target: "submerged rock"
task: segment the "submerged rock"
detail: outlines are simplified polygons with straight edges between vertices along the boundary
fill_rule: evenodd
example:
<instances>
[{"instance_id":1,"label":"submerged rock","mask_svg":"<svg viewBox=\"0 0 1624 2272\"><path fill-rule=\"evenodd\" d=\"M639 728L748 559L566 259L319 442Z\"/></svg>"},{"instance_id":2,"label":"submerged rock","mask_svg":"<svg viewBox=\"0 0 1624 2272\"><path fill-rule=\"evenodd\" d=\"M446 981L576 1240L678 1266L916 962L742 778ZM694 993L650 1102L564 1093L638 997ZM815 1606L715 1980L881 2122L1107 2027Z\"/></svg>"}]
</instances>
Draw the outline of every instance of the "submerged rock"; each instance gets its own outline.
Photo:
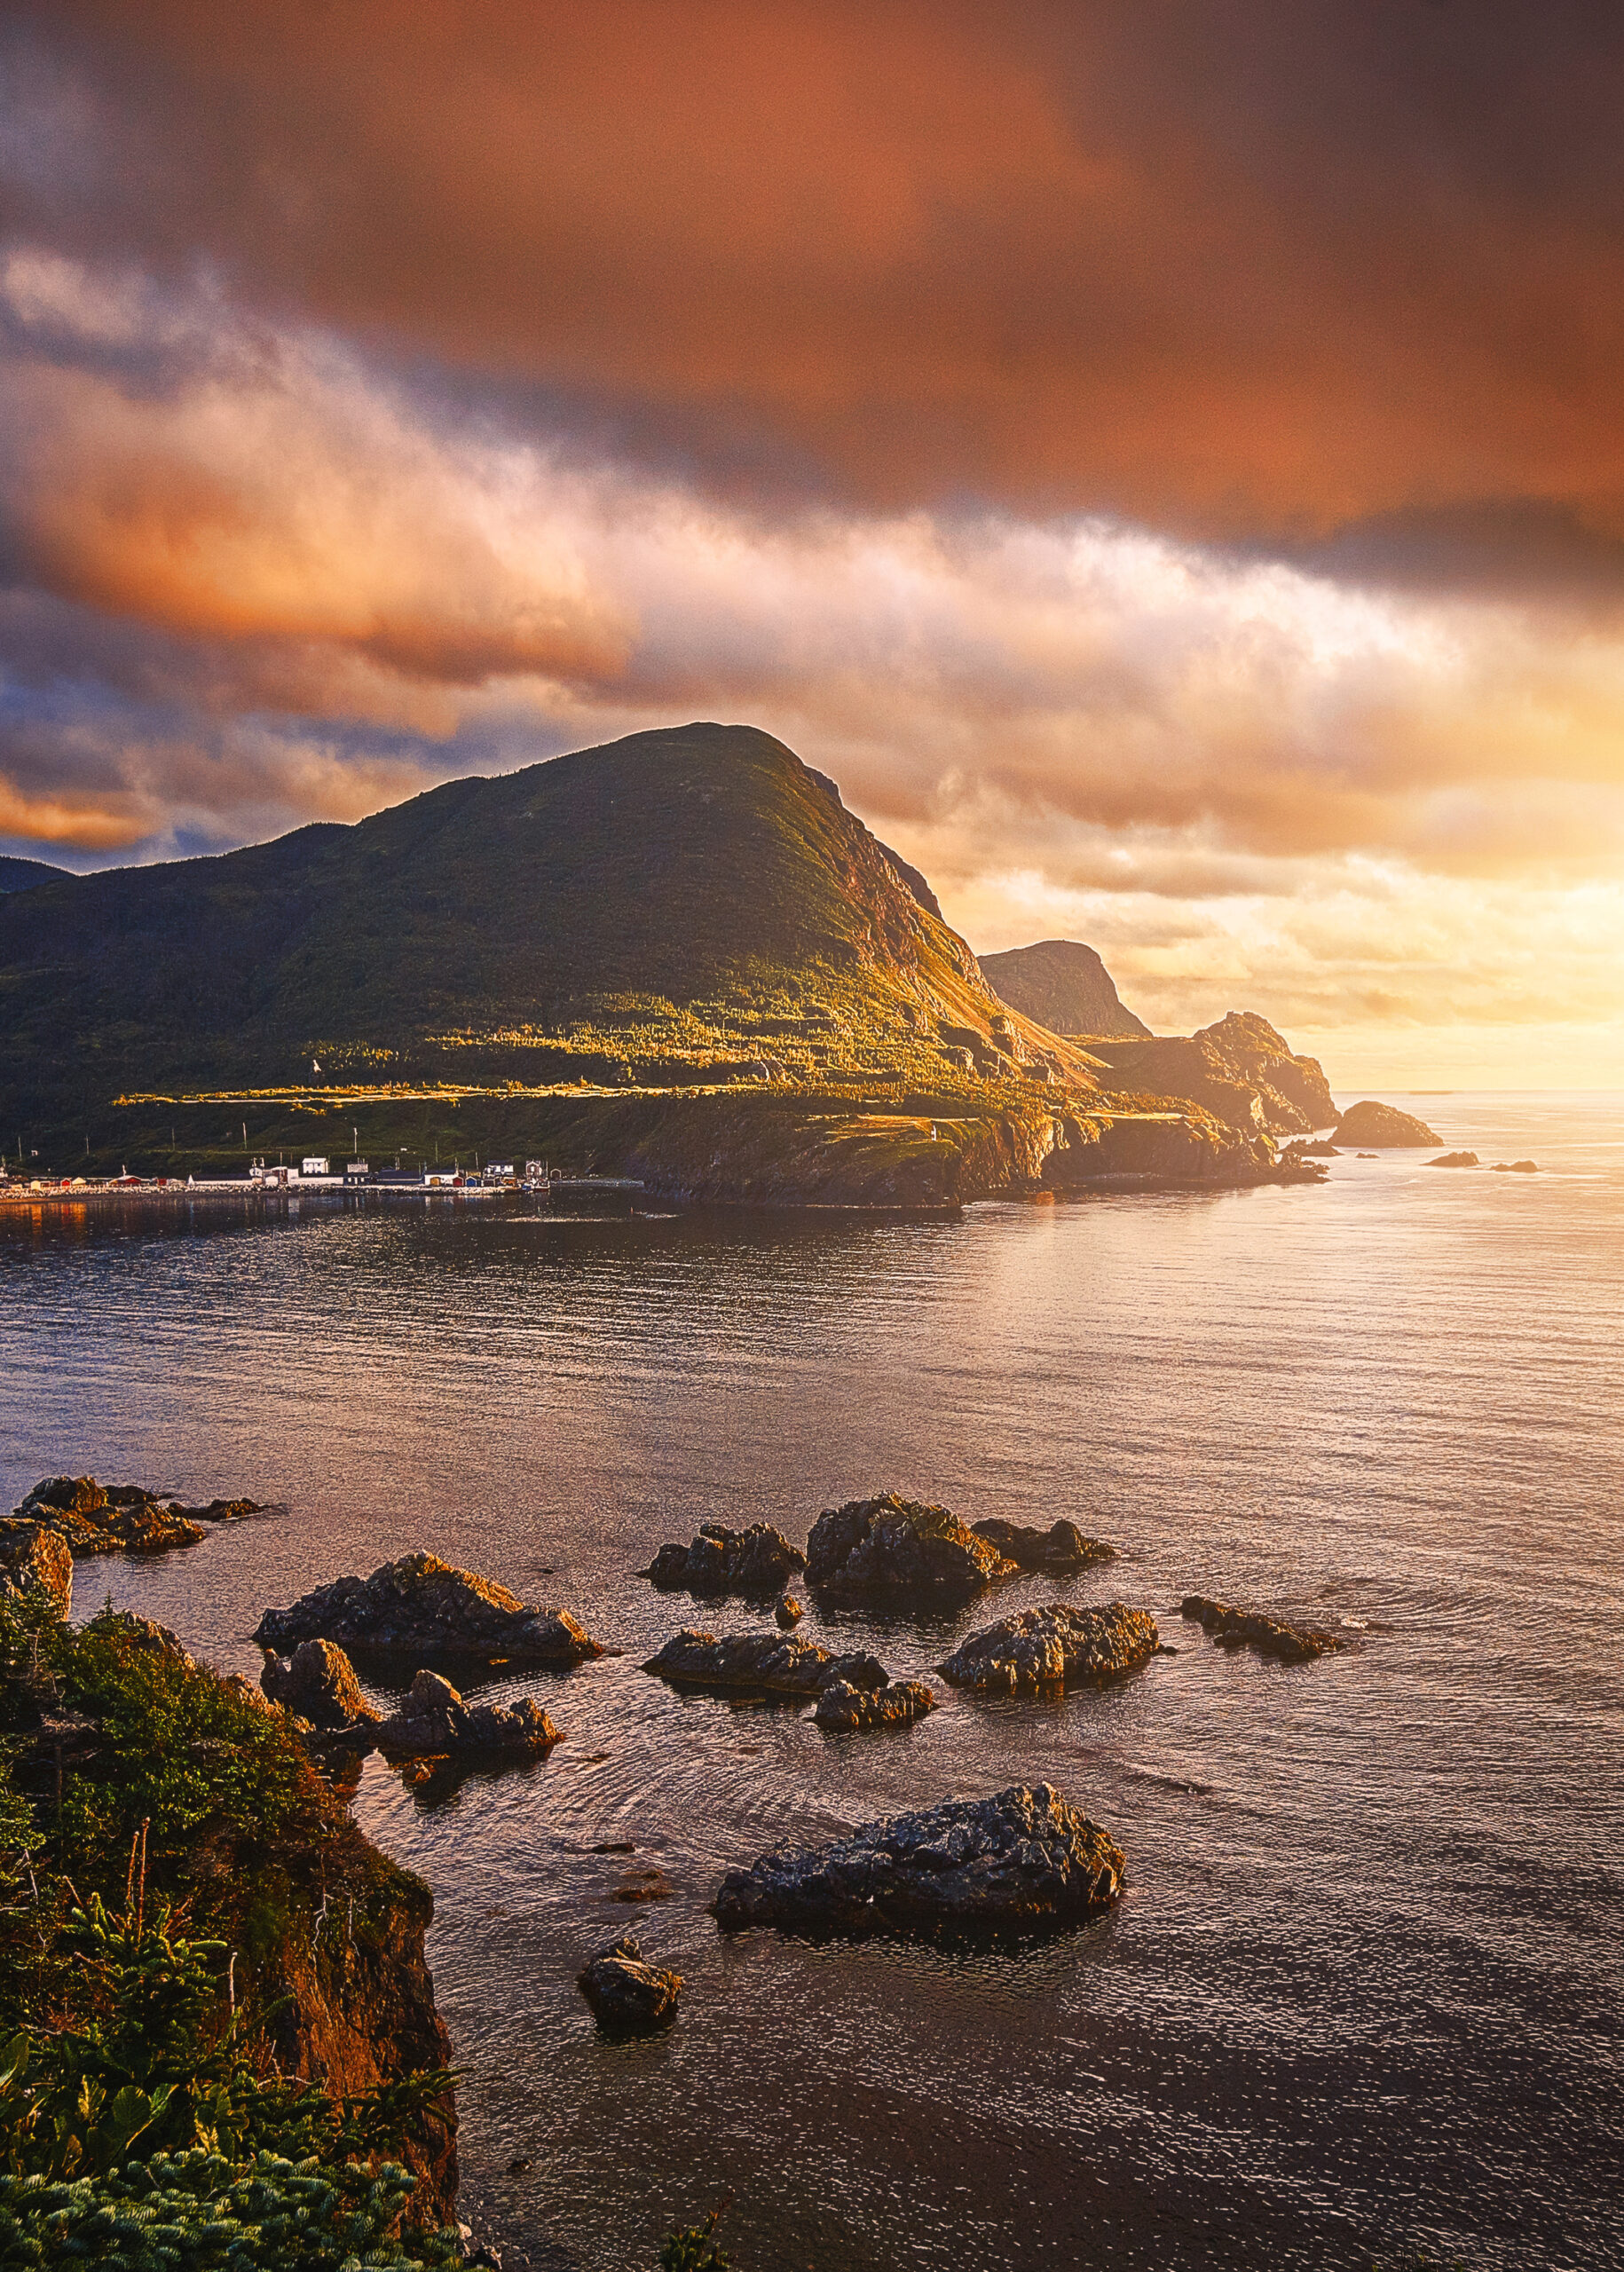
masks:
<instances>
[{"instance_id":1,"label":"submerged rock","mask_svg":"<svg viewBox=\"0 0 1624 2272\"><path fill-rule=\"evenodd\" d=\"M627 1934L597 1953L578 1976L578 1984L602 2027L615 2031L642 2031L666 2026L675 2017L683 1982L682 1975L651 1965L643 1959L638 1939Z\"/></svg>"},{"instance_id":2,"label":"submerged rock","mask_svg":"<svg viewBox=\"0 0 1624 2272\"><path fill-rule=\"evenodd\" d=\"M877 1688L858 1687L845 1678L834 1679L820 1692L813 1717L819 1726L834 1732L855 1732L907 1724L936 1708L936 1696L926 1684L916 1681L888 1682Z\"/></svg>"},{"instance_id":3,"label":"submerged rock","mask_svg":"<svg viewBox=\"0 0 1624 2272\"><path fill-rule=\"evenodd\" d=\"M774 1605L775 1621L780 1629L786 1631L792 1629L805 1616L804 1606L794 1596L784 1593Z\"/></svg>"},{"instance_id":4,"label":"submerged rock","mask_svg":"<svg viewBox=\"0 0 1624 2272\"><path fill-rule=\"evenodd\" d=\"M1150 1615L1116 1601L1100 1607L1079 1608L1056 1604L1013 1615L968 1637L938 1669L952 1685L986 1692L1014 1693L1076 1685L1100 1684L1131 1672L1155 1654L1160 1643L1157 1627Z\"/></svg>"},{"instance_id":5,"label":"submerged rock","mask_svg":"<svg viewBox=\"0 0 1624 2272\"><path fill-rule=\"evenodd\" d=\"M32 1595L48 1601L64 1621L71 1613L73 1582L73 1557L67 1541L55 1529L14 1519L0 1522L0 1594L20 1597Z\"/></svg>"},{"instance_id":6,"label":"submerged rock","mask_svg":"<svg viewBox=\"0 0 1624 2272\"><path fill-rule=\"evenodd\" d=\"M1336 1125L1336 1137L1344 1145L1399 1148L1415 1148L1440 1143L1443 1140L1425 1122L1386 1104L1368 1100L1355 1103L1339 1116Z\"/></svg>"},{"instance_id":7,"label":"submerged rock","mask_svg":"<svg viewBox=\"0 0 1624 2272\"><path fill-rule=\"evenodd\" d=\"M763 1597L780 1592L793 1574L806 1568L807 1557L772 1526L761 1521L737 1532L717 1524L704 1524L689 1547L672 1542L662 1547L645 1574L661 1590L686 1590L698 1595L718 1596L731 1593Z\"/></svg>"},{"instance_id":8,"label":"submerged rock","mask_svg":"<svg viewBox=\"0 0 1624 2272\"><path fill-rule=\"evenodd\" d=\"M458 1690L432 1671L419 1669L398 1713L376 1724L377 1747L387 1755L425 1756L481 1755L518 1758L540 1756L562 1739L548 1714L532 1697L519 1700L514 1706L468 1705Z\"/></svg>"},{"instance_id":9,"label":"submerged rock","mask_svg":"<svg viewBox=\"0 0 1624 2272\"><path fill-rule=\"evenodd\" d=\"M116 1552L149 1553L196 1543L205 1535L201 1526L137 1486L101 1487L93 1477L60 1477L40 1481L15 1511L12 1521L31 1523L53 1531L64 1540L75 1559Z\"/></svg>"},{"instance_id":10,"label":"submerged rock","mask_svg":"<svg viewBox=\"0 0 1624 2272\"><path fill-rule=\"evenodd\" d=\"M1298 1627L1211 1598L1191 1595L1183 1598L1180 1615L1202 1626L1221 1645L1230 1648L1250 1647L1261 1654L1287 1662L1305 1661L1344 1646L1341 1637L1327 1629Z\"/></svg>"},{"instance_id":11,"label":"submerged rock","mask_svg":"<svg viewBox=\"0 0 1624 2272\"><path fill-rule=\"evenodd\" d=\"M1072 1521L1059 1519L1046 1531L1036 1526L1021 1526L1001 1519L988 1519L971 1526L974 1535L989 1543L1024 1572L1056 1573L1115 1558L1115 1549L1083 1534Z\"/></svg>"},{"instance_id":12,"label":"submerged rock","mask_svg":"<svg viewBox=\"0 0 1624 2272\"><path fill-rule=\"evenodd\" d=\"M1018 1565L942 1507L905 1501L892 1493L824 1511L813 1529L807 1554L809 1582L835 1598L897 1595L920 1605L966 1599L994 1579L1015 1574Z\"/></svg>"},{"instance_id":13,"label":"submerged rock","mask_svg":"<svg viewBox=\"0 0 1624 2272\"><path fill-rule=\"evenodd\" d=\"M260 1678L265 1696L306 1720L317 1730L332 1732L365 1732L369 1737L383 1716L364 1699L349 1657L336 1645L323 1638L301 1642L285 1667L275 1655L268 1655Z\"/></svg>"},{"instance_id":14,"label":"submerged rock","mask_svg":"<svg viewBox=\"0 0 1624 2272\"><path fill-rule=\"evenodd\" d=\"M816 1695L838 1679L863 1689L886 1687L889 1677L882 1663L867 1653L836 1656L810 1641L785 1633L749 1633L719 1637L706 1631L687 1629L672 1637L642 1668L675 1684L805 1696Z\"/></svg>"},{"instance_id":15,"label":"submerged rock","mask_svg":"<svg viewBox=\"0 0 1624 2272\"><path fill-rule=\"evenodd\" d=\"M1125 1858L1108 1833L1075 1810L1056 1788L1016 1786L980 1802L957 1801L869 1824L820 1849L782 1849L725 1876L714 1907L721 1928L730 1932L758 1924L858 1936L927 1930L937 1927L1030 1928L1072 1922L1109 1905L1120 1894Z\"/></svg>"},{"instance_id":16,"label":"submerged rock","mask_svg":"<svg viewBox=\"0 0 1624 2272\"><path fill-rule=\"evenodd\" d=\"M328 1638L352 1653L381 1657L455 1657L487 1661L572 1663L603 1655L603 1650L564 1610L528 1605L505 1588L420 1551L382 1566L367 1578L348 1576L310 1592L288 1609L267 1609L254 1637L264 1649L287 1653L306 1639Z\"/></svg>"}]
</instances>

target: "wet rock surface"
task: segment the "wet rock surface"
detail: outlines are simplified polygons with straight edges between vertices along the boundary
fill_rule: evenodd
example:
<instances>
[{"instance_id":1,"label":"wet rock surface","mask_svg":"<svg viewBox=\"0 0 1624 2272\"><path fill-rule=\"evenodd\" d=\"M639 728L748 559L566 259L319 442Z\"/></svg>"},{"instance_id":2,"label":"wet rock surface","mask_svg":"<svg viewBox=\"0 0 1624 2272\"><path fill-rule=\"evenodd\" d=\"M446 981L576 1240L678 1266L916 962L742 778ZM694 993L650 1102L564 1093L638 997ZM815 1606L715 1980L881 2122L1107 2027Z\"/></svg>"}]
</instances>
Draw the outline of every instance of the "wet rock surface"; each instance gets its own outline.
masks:
<instances>
[{"instance_id":1,"label":"wet rock surface","mask_svg":"<svg viewBox=\"0 0 1624 2272\"><path fill-rule=\"evenodd\" d=\"M386 1754L416 1756L470 1756L529 1758L542 1755L562 1738L545 1709L532 1698L523 1698L511 1707L467 1703L459 1691L434 1672L423 1668L416 1674L407 1695L396 1714L379 1722L374 1732L378 1747Z\"/></svg>"},{"instance_id":2,"label":"wet rock surface","mask_svg":"<svg viewBox=\"0 0 1624 2272\"><path fill-rule=\"evenodd\" d=\"M328 1638L353 1654L383 1658L454 1658L568 1664L602 1656L603 1650L567 1612L525 1604L502 1586L423 1553L414 1553L380 1568L368 1578L346 1577L315 1590L288 1608L266 1610L254 1637L263 1648L287 1654L306 1639Z\"/></svg>"},{"instance_id":3,"label":"wet rock surface","mask_svg":"<svg viewBox=\"0 0 1624 2272\"><path fill-rule=\"evenodd\" d=\"M103 1487L92 1477L42 1479L15 1511L11 1521L52 1530L63 1539L75 1559L117 1552L142 1554L198 1543L205 1534L202 1526L138 1486Z\"/></svg>"},{"instance_id":4,"label":"wet rock surface","mask_svg":"<svg viewBox=\"0 0 1624 2272\"><path fill-rule=\"evenodd\" d=\"M597 1953L578 1976L578 1984L601 2026L608 2031L642 2032L666 2026L675 2017L683 1976L644 1960L638 1939L627 1934Z\"/></svg>"},{"instance_id":5,"label":"wet rock surface","mask_svg":"<svg viewBox=\"0 0 1624 2272\"><path fill-rule=\"evenodd\" d=\"M657 1587L666 1590L684 1590L701 1596L740 1595L763 1597L780 1593L792 1576L806 1568L807 1556L771 1525L757 1523L740 1532L715 1524L704 1524L690 1545L664 1544L646 1574Z\"/></svg>"},{"instance_id":6,"label":"wet rock surface","mask_svg":"<svg viewBox=\"0 0 1624 2272\"><path fill-rule=\"evenodd\" d=\"M818 1726L835 1732L853 1732L908 1724L936 1708L936 1696L926 1684L916 1681L888 1682L879 1688L862 1688L841 1677L830 1682L820 1692L813 1717Z\"/></svg>"},{"instance_id":7,"label":"wet rock surface","mask_svg":"<svg viewBox=\"0 0 1624 2272\"><path fill-rule=\"evenodd\" d=\"M15 1518L0 1523L0 1593L19 1597L33 1594L48 1599L65 1620L71 1614L73 1583L73 1557L67 1541L54 1529Z\"/></svg>"},{"instance_id":8,"label":"wet rock surface","mask_svg":"<svg viewBox=\"0 0 1624 2272\"><path fill-rule=\"evenodd\" d=\"M369 1737L382 1716L365 1700L348 1655L335 1644L323 1638L299 1643L286 1666L274 1655L268 1657L261 1675L261 1688L270 1700L309 1721L314 1729L327 1732L366 1731Z\"/></svg>"},{"instance_id":9,"label":"wet rock surface","mask_svg":"<svg viewBox=\"0 0 1624 2272\"><path fill-rule=\"evenodd\" d=\"M811 1697L838 1680L863 1689L885 1687L889 1680L884 1665L866 1653L836 1656L810 1641L791 1634L759 1633L717 1637L706 1631L686 1628L668 1640L656 1655L644 1662L643 1669L676 1684Z\"/></svg>"},{"instance_id":10,"label":"wet rock surface","mask_svg":"<svg viewBox=\"0 0 1624 2272\"><path fill-rule=\"evenodd\" d=\"M1180 1605L1183 1618L1199 1623L1223 1646L1233 1649L1250 1647L1260 1654L1286 1662L1306 1661L1345 1646L1342 1637L1327 1629L1299 1627L1210 1598L1186 1596Z\"/></svg>"},{"instance_id":11,"label":"wet rock surface","mask_svg":"<svg viewBox=\"0 0 1624 2272\"><path fill-rule=\"evenodd\" d=\"M1077 1608L1060 1603L1020 1613L969 1636L938 1669L951 1684L983 1692L1013 1693L1101 1684L1127 1675L1156 1653L1159 1631L1151 1616L1116 1600L1103 1606Z\"/></svg>"},{"instance_id":12,"label":"wet rock surface","mask_svg":"<svg viewBox=\"0 0 1624 2272\"><path fill-rule=\"evenodd\" d=\"M1021 1526L1001 1519L988 1519L971 1526L974 1535L989 1544L1024 1572L1060 1573L1115 1558L1115 1549L1082 1533L1070 1520L1059 1519L1046 1530L1035 1526Z\"/></svg>"},{"instance_id":13,"label":"wet rock surface","mask_svg":"<svg viewBox=\"0 0 1624 2272\"><path fill-rule=\"evenodd\" d=\"M1018 1566L987 1540L975 1534L943 1507L904 1501L894 1493L823 1511L812 1533L808 1550L808 1580L833 1598L889 1598L923 1605L967 1599L994 1579L1014 1574Z\"/></svg>"},{"instance_id":14,"label":"wet rock surface","mask_svg":"<svg viewBox=\"0 0 1624 2272\"><path fill-rule=\"evenodd\" d=\"M819 1848L783 1848L726 1875L714 1906L718 1921L727 1932L758 1925L859 1936L942 1929L1030 1929L1074 1922L1106 1908L1119 1897L1125 1865L1122 1851L1106 1831L1076 1810L1056 1787L1015 1786L983 1801L958 1800L869 1824Z\"/></svg>"}]
</instances>

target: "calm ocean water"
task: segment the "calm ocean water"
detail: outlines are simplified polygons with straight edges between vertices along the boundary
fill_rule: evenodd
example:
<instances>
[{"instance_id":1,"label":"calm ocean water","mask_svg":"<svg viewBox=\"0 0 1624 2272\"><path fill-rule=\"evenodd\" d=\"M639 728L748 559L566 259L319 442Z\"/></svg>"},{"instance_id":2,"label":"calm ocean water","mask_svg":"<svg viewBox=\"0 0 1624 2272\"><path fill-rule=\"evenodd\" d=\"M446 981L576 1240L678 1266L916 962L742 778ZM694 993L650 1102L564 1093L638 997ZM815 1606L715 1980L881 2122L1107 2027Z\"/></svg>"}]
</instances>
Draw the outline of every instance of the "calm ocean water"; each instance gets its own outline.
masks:
<instances>
[{"instance_id":1,"label":"calm ocean water","mask_svg":"<svg viewBox=\"0 0 1624 2272\"><path fill-rule=\"evenodd\" d=\"M81 1566L80 1608L113 1598L167 1621L224 1667L258 1668L248 1636L264 1605L422 1546L570 1607L624 1654L532 1688L567 1733L546 1763L415 1792L372 1759L357 1803L367 1828L435 1889L431 1962L461 2066L465 2213L531 2267L651 2267L663 2232L731 2196L722 2234L743 2272L980 2267L1356 2266L1414 2245L1479 2267L1603 2267L1624 2261L1620 1611L1624 1609L1624 1098L1438 1095L1418 1104L1450 1145L1541 1164L1537 1178L1427 1170L1426 1154L1336 1161L1326 1188L975 1207L956 1222L687 1219L594 1226L467 1213L315 1211L252 1230L129 1222L0 1235L0 1488L65 1470L288 1506L153 1566ZM1154 1610L1178 1650L1113 1692L995 1705L957 1697L911 1732L832 1740L795 1713L675 1697L637 1665L678 1624L745 1627L746 1613L654 1595L633 1573L701 1520L770 1519L802 1542L820 1507L883 1487L1030 1521L1066 1515L1120 1547L1122 1560L1066 1588L1025 1580L951 1622L840 1621L840 1645L873 1645L896 1676L929 1669L959 1632L1029 1599L1123 1598ZM1129 1856L1129 1895L1108 1921L1021 1954L720 1937L705 1908L726 1865L901 1807L1047 1777L1110 1827ZM652 2043L603 2043L572 1984L586 1955L628 1923L689 1981L678 2025ZM1222 1653L1176 1614L1187 1589L1347 1624L1346 1654L1292 1670ZM627 1866L662 1868L674 1897L634 1911L610 1899Z\"/></svg>"}]
</instances>

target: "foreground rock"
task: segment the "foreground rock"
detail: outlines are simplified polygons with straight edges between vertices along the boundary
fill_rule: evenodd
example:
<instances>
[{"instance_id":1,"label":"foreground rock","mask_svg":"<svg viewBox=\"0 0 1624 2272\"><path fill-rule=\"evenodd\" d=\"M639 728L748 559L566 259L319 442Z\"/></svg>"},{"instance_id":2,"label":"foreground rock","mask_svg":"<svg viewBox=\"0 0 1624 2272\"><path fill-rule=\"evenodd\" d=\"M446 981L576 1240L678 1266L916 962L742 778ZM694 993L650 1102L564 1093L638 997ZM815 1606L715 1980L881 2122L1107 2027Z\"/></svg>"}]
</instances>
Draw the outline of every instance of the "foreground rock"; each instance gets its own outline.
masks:
<instances>
[{"instance_id":1,"label":"foreground rock","mask_svg":"<svg viewBox=\"0 0 1624 2272\"><path fill-rule=\"evenodd\" d=\"M1117 1601L1101 1607L1078 1608L1059 1604L1026 1611L971 1635L938 1669L951 1684L981 1692L1015 1693L1107 1683L1134 1670L1157 1652L1159 1631L1152 1617Z\"/></svg>"},{"instance_id":2,"label":"foreground rock","mask_svg":"<svg viewBox=\"0 0 1624 2272\"><path fill-rule=\"evenodd\" d=\"M100 1486L93 1477L60 1477L40 1481L15 1511L12 1520L51 1529L63 1539L75 1559L116 1552L149 1553L198 1543L205 1534L202 1526L172 1506L166 1506L139 1486Z\"/></svg>"},{"instance_id":3,"label":"foreground rock","mask_svg":"<svg viewBox=\"0 0 1624 2272\"><path fill-rule=\"evenodd\" d=\"M737 1533L717 1524L706 1524L688 1548L674 1542L662 1547L645 1574L661 1590L685 1590L701 1596L739 1595L766 1597L781 1593L792 1575L807 1568L807 1557L772 1526L758 1522Z\"/></svg>"},{"instance_id":4,"label":"foreground rock","mask_svg":"<svg viewBox=\"0 0 1624 2272\"><path fill-rule=\"evenodd\" d=\"M1001 1519L988 1519L973 1525L973 1533L1023 1571L1053 1574L1076 1569L1092 1563L1115 1559L1115 1549L1085 1534L1072 1522L1060 1519L1046 1531L1036 1526L1021 1526Z\"/></svg>"},{"instance_id":5,"label":"foreground rock","mask_svg":"<svg viewBox=\"0 0 1624 2272\"><path fill-rule=\"evenodd\" d=\"M542 1755L560 1740L560 1733L547 1713L532 1698L523 1698L512 1707L467 1704L459 1691L431 1670L419 1670L398 1712L376 1724L377 1747L388 1755L429 1757L476 1755L508 1758L530 1758Z\"/></svg>"},{"instance_id":6,"label":"foreground rock","mask_svg":"<svg viewBox=\"0 0 1624 2272\"><path fill-rule=\"evenodd\" d=\"M0 1523L0 1594L19 1598L32 1596L50 1603L58 1615L66 1620L71 1613L73 1582L73 1557L67 1542L56 1530L15 1518Z\"/></svg>"},{"instance_id":7,"label":"foreground rock","mask_svg":"<svg viewBox=\"0 0 1624 2272\"><path fill-rule=\"evenodd\" d=\"M1015 1786L981 1802L956 1801L871 1824L822 1849L782 1849L725 1876L714 1909L720 1925L728 1932L759 1924L859 1936L956 1928L1022 1929L1070 1923L1108 1906L1120 1894L1125 1858L1108 1833L1072 1808L1058 1789Z\"/></svg>"},{"instance_id":8,"label":"foreground rock","mask_svg":"<svg viewBox=\"0 0 1624 2272\"><path fill-rule=\"evenodd\" d=\"M666 2025L675 2017L683 1980L680 1974L654 1967L643 1960L639 1941L628 1934L599 1952L578 1976L578 1984L598 2021L606 2031L627 2032L651 2031Z\"/></svg>"},{"instance_id":9,"label":"foreground rock","mask_svg":"<svg viewBox=\"0 0 1624 2272\"><path fill-rule=\"evenodd\" d=\"M1424 1121L1376 1100L1362 1100L1349 1108L1336 1121L1335 1132L1339 1141L1347 1146L1368 1146L1388 1148L1415 1148L1439 1144L1443 1140Z\"/></svg>"},{"instance_id":10,"label":"foreground rock","mask_svg":"<svg viewBox=\"0 0 1624 2272\"><path fill-rule=\"evenodd\" d=\"M1018 1566L987 1540L978 1536L942 1507L904 1501L894 1493L824 1511L813 1530L807 1552L808 1582L836 1599L891 1595L922 1605L965 1600L996 1578L1014 1574Z\"/></svg>"},{"instance_id":11,"label":"foreground rock","mask_svg":"<svg viewBox=\"0 0 1624 2272\"><path fill-rule=\"evenodd\" d=\"M265 1649L285 1654L307 1639L328 1638L353 1653L380 1658L446 1658L569 1664L601 1656L604 1651L564 1610L528 1605L505 1588L422 1552L380 1567L370 1578L345 1577L306 1595L289 1608L266 1610L253 1637Z\"/></svg>"},{"instance_id":12,"label":"foreground rock","mask_svg":"<svg viewBox=\"0 0 1624 2272\"><path fill-rule=\"evenodd\" d=\"M889 1682L877 1688L862 1688L843 1678L834 1679L820 1692L813 1716L817 1725L833 1732L853 1732L908 1724L936 1708L937 1698L926 1684L915 1681Z\"/></svg>"},{"instance_id":13,"label":"foreground rock","mask_svg":"<svg viewBox=\"0 0 1624 2272\"><path fill-rule=\"evenodd\" d=\"M689 1628L674 1636L642 1668L678 1685L812 1697L838 1680L864 1690L886 1687L889 1677L882 1663L868 1653L834 1656L814 1643L789 1633L753 1633L721 1637Z\"/></svg>"},{"instance_id":14,"label":"foreground rock","mask_svg":"<svg viewBox=\"0 0 1624 2272\"><path fill-rule=\"evenodd\" d=\"M313 1728L323 1732L364 1733L369 1742L382 1716L365 1700L349 1657L335 1644L323 1638L301 1642L285 1667L275 1655L268 1656L261 1676L261 1687L267 1698L308 1721Z\"/></svg>"},{"instance_id":15,"label":"foreground rock","mask_svg":"<svg viewBox=\"0 0 1624 2272\"><path fill-rule=\"evenodd\" d=\"M1297 1627L1210 1598L1192 1595L1183 1598L1180 1615L1201 1625L1223 1646L1233 1649L1249 1646L1263 1655L1286 1662L1306 1661L1345 1645L1340 1635L1325 1629Z\"/></svg>"}]
</instances>

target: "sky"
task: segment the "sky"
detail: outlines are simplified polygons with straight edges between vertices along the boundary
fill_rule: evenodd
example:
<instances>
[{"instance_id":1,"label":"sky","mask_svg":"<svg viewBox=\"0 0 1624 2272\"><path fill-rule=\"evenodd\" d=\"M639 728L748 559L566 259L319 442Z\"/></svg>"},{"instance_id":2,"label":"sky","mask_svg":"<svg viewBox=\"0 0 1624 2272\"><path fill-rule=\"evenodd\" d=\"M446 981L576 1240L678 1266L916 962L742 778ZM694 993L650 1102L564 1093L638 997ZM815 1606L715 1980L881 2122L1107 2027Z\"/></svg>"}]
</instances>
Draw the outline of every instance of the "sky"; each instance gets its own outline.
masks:
<instances>
[{"instance_id":1,"label":"sky","mask_svg":"<svg viewBox=\"0 0 1624 2272\"><path fill-rule=\"evenodd\" d=\"M10 3L0 15L0 848L80 869L228 848L655 725L709 717L764 725L840 782L848 805L928 875L951 922L981 951L1070 935L1099 947L1129 1003L1160 1031L1257 1009L1349 1087L1624 1085L1624 16L1614 5L1502 0L251 0Z\"/></svg>"}]
</instances>

